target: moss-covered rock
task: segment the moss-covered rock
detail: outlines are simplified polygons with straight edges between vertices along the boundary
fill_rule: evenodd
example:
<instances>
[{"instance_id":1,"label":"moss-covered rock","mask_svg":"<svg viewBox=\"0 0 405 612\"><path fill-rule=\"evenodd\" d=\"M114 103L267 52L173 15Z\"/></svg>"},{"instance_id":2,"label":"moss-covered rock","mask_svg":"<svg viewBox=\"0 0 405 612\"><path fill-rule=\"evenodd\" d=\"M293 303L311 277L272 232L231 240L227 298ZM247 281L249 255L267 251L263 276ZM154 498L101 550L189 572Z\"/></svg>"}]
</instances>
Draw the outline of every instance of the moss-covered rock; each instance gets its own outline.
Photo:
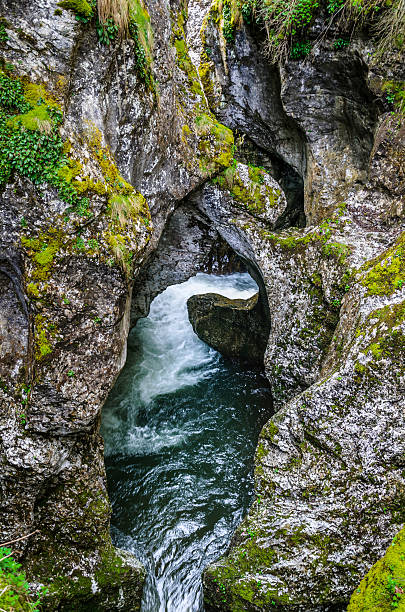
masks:
<instances>
[{"instance_id":1,"label":"moss-covered rock","mask_svg":"<svg viewBox=\"0 0 405 612\"><path fill-rule=\"evenodd\" d=\"M402 529L395 537L383 557L374 565L363 579L355 590L350 600L347 612L386 612L396 609L400 611L405 610L405 529Z\"/></svg>"}]
</instances>

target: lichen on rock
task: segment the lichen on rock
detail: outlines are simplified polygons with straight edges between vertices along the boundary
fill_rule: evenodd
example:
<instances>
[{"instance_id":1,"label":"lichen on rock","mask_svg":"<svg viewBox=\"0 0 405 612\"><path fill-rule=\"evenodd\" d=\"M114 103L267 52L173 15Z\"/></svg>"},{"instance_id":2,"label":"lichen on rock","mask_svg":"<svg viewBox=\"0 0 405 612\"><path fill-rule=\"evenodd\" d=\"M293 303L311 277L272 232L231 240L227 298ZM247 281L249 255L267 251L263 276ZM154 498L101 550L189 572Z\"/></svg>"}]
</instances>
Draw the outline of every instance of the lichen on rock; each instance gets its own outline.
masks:
<instances>
[{"instance_id":1,"label":"lichen on rock","mask_svg":"<svg viewBox=\"0 0 405 612\"><path fill-rule=\"evenodd\" d=\"M113 548L109 532L110 506L107 495L102 441L98 434L101 408L125 361L131 306L133 322L147 312L151 299L165 287L204 269L218 245L238 256L257 281L267 330L263 366L272 387L277 412L262 430L255 458L256 500L234 537L228 554L205 571L206 601L213 610L344 610L353 591L352 610L391 605L400 592L402 531L387 554L361 582L403 524L404 476L403 472L404 306L404 203L403 60L397 47L373 59L375 44L367 29L339 47L342 24L334 19L321 38L327 7L312 14L306 31L313 51L306 59L292 58L273 66L263 55L260 25L253 20L252 3L154 0L134 2L130 36L118 36L113 23L108 42L105 24L98 27L94 1L37 2L1 0L0 142L1 226L0 269L0 540L35 532L30 541L21 543L21 561L32 584L49 586L45 610L138 610L145 573L134 558Z\"/></svg>"}]
</instances>

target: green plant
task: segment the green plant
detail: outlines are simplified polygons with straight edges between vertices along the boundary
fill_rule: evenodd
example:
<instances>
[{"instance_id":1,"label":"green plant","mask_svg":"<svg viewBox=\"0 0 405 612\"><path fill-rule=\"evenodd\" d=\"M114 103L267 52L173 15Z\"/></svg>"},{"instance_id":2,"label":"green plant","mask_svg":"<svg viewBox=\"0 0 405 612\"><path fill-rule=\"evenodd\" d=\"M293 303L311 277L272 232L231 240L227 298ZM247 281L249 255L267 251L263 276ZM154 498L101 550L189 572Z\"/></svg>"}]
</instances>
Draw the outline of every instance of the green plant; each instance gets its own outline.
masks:
<instances>
[{"instance_id":1,"label":"green plant","mask_svg":"<svg viewBox=\"0 0 405 612\"><path fill-rule=\"evenodd\" d=\"M86 0L62 0L59 5L74 12L77 20L85 24L94 21L98 39L100 43L107 46L117 39L132 38L135 43L135 63L140 77L151 90L155 91L155 86L151 71L152 57L153 35L149 15L142 0Z\"/></svg>"},{"instance_id":2,"label":"green plant","mask_svg":"<svg viewBox=\"0 0 405 612\"><path fill-rule=\"evenodd\" d=\"M75 372L73 370L69 370L67 374L69 378L70 377L74 377L75 376Z\"/></svg>"},{"instance_id":3,"label":"green plant","mask_svg":"<svg viewBox=\"0 0 405 612\"><path fill-rule=\"evenodd\" d=\"M134 21L131 21L129 25L129 33L135 44L135 62L137 69L138 73L143 81L150 87L154 86L153 85L153 81L151 73L150 66L148 62L145 50L143 46L140 41L140 33L138 24Z\"/></svg>"},{"instance_id":4,"label":"green plant","mask_svg":"<svg viewBox=\"0 0 405 612\"><path fill-rule=\"evenodd\" d=\"M23 83L17 78L10 78L4 73L0 72L0 185L8 182L13 172L17 173L29 179L36 185L48 183L58 190L60 198L71 206L71 210L78 208L78 215L88 204L88 200L79 196L74 188L69 185L66 180L59 175L60 168L67 163L63 151L63 143L58 130L63 118L62 113L56 105L43 99L41 91L35 96L29 86L24 87Z\"/></svg>"},{"instance_id":5,"label":"green plant","mask_svg":"<svg viewBox=\"0 0 405 612\"><path fill-rule=\"evenodd\" d=\"M4 23L0 23L0 43L5 43L8 39L9 38L6 30L5 27Z\"/></svg>"},{"instance_id":6,"label":"green plant","mask_svg":"<svg viewBox=\"0 0 405 612\"><path fill-rule=\"evenodd\" d=\"M383 86L383 90L385 93L386 99L389 104L393 105L395 111L401 114L405 112L405 82L397 81L386 81Z\"/></svg>"},{"instance_id":7,"label":"green plant","mask_svg":"<svg viewBox=\"0 0 405 612\"><path fill-rule=\"evenodd\" d=\"M343 31L352 32L367 20L373 19L373 33L378 40L379 53L395 48L401 49L405 41L405 0L393 0L389 2L382 0L325 0L326 8L331 20L339 19L339 26ZM256 0L255 5L256 21L258 16L264 23L267 36L267 51L272 61L286 60L288 56L288 51L295 35L303 35L304 31L310 24L320 4L320 0ZM340 38L335 43L335 49L343 49L347 44L346 38ZM251 19L250 1L245 10L248 19ZM243 6L242 2L242 15L245 15ZM380 11L381 15L376 18Z\"/></svg>"},{"instance_id":8,"label":"green plant","mask_svg":"<svg viewBox=\"0 0 405 612\"><path fill-rule=\"evenodd\" d=\"M342 38L338 38L338 39L334 41L334 49L337 50L341 50L345 48L349 45L349 40Z\"/></svg>"},{"instance_id":9,"label":"green plant","mask_svg":"<svg viewBox=\"0 0 405 612\"><path fill-rule=\"evenodd\" d=\"M267 47L267 51L272 60L286 59L288 52L290 39L310 24L319 5L319 0L262 0L260 14L265 23L268 36Z\"/></svg>"},{"instance_id":10,"label":"green plant","mask_svg":"<svg viewBox=\"0 0 405 612\"><path fill-rule=\"evenodd\" d=\"M13 557L13 552L10 548L0 547L0 609L7 612L21 611L32 612L38 612L40 608L41 598L46 593L46 589L42 589L41 593L37 598L33 598L25 574L21 569L21 564L15 561Z\"/></svg>"},{"instance_id":11,"label":"green plant","mask_svg":"<svg viewBox=\"0 0 405 612\"><path fill-rule=\"evenodd\" d=\"M400 582L396 579L389 575L387 581L386 587L391 596L391 608L395 609L399 607L399 602L400 604L401 597L404 593L403 589ZM389 567L390 571L393 570Z\"/></svg>"},{"instance_id":12,"label":"green plant","mask_svg":"<svg viewBox=\"0 0 405 612\"><path fill-rule=\"evenodd\" d=\"M232 20L232 13L231 8L229 2L231 0L225 0L223 8L223 35L225 39L228 43L233 43L235 38L235 26Z\"/></svg>"},{"instance_id":13,"label":"green plant","mask_svg":"<svg viewBox=\"0 0 405 612\"><path fill-rule=\"evenodd\" d=\"M327 0L327 10L329 14L333 14L335 13L340 9L341 9L344 4L345 0Z\"/></svg>"},{"instance_id":14,"label":"green plant","mask_svg":"<svg viewBox=\"0 0 405 612\"><path fill-rule=\"evenodd\" d=\"M255 21L259 21L257 11L259 0L246 0L242 2L240 7L242 16L244 21L247 25L252 25Z\"/></svg>"},{"instance_id":15,"label":"green plant","mask_svg":"<svg viewBox=\"0 0 405 612\"><path fill-rule=\"evenodd\" d=\"M98 241L97 240L92 238L88 242L88 247L91 249L95 250L99 249L100 245Z\"/></svg>"},{"instance_id":16,"label":"green plant","mask_svg":"<svg viewBox=\"0 0 405 612\"><path fill-rule=\"evenodd\" d=\"M299 42L293 43L293 44L290 51L290 55L293 60L303 59L305 57L311 52L311 47L312 49L311 43L308 41L301 41L303 42Z\"/></svg>"},{"instance_id":17,"label":"green plant","mask_svg":"<svg viewBox=\"0 0 405 612\"><path fill-rule=\"evenodd\" d=\"M99 41L101 44L108 45L117 38L118 32L119 31L118 27L112 18L110 18L103 22L97 20L96 29Z\"/></svg>"},{"instance_id":18,"label":"green plant","mask_svg":"<svg viewBox=\"0 0 405 612\"><path fill-rule=\"evenodd\" d=\"M103 24L114 23L116 30L116 35L119 34L122 38L127 35L130 18L130 0L98 0L97 4L98 12L98 18L100 23Z\"/></svg>"},{"instance_id":19,"label":"green plant","mask_svg":"<svg viewBox=\"0 0 405 612\"><path fill-rule=\"evenodd\" d=\"M77 236L76 241L76 245L75 245L77 249L81 250L85 249L85 244L83 239L81 236Z\"/></svg>"}]
</instances>

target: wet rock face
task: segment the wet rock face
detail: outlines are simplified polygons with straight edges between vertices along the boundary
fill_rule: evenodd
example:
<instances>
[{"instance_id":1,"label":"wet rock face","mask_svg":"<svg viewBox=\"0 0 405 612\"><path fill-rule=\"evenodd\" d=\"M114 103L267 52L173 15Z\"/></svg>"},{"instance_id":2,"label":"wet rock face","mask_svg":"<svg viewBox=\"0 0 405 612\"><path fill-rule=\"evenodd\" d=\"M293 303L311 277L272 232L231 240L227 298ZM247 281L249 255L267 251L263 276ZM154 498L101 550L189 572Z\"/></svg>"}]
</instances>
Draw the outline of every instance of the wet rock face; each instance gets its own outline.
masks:
<instances>
[{"instance_id":1,"label":"wet rock face","mask_svg":"<svg viewBox=\"0 0 405 612\"><path fill-rule=\"evenodd\" d=\"M138 75L133 40L100 46L93 24L82 24L53 0L25 1L0 0L8 39L2 42L2 58L15 66L8 76L43 86L65 115L59 130L69 162L63 173L89 199L88 216L79 214L47 180L34 185L24 173L11 172L0 194L0 542L35 531L21 546L21 559L32 581L49 584L48 610L136 610L140 606L143 572L135 559L112 548L109 532L110 508L106 489L102 439L98 436L101 408L124 363L129 325L147 313L151 299L170 284L182 281L201 270L227 268L231 250L241 258L260 287L260 308L270 329L263 362L279 413L263 428L256 459L256 488L260 495L234 539L229 555L205 572L207 605L219 610L283 610L308 612L344 608L355 585L381 554L403 521L404 464L403 400L404 298L404 129L384 100L384 80L404 81L404 62L389 54L375 66L369 66L369 48L362 38L340 52L332 52L333 40L325 39L310 59L269 67L255 35L241 26L232 45L224 43L219 21L206 16L211 3L190 1L188 23L180 0L146 2L154 32L153 67L156 90L146 87ZM232 133L219 120L247 137L238 160ZM131 185L146 197L149 207Z\"/></svg>"},{"instance_id":2,"label":"wet rock face","mask_svg":"<svg viewBox=\"0 0 405 612\"><path fill-rule=\"evenodd\" d=\"M405 371L399 353L404 342L404 231L403 192L394 178L403 174L397 162L403 158L404 136L400 121L386 114L378 126L373 143L360 129L359 106L367 106L367 89L353 99L354 126L364 135L358 144L351 144L344 154L359 182L339 174L344 165L335 165L346 136L333 130L327 135L319 122L308 134L316 164L323 157L323 172L328 175L315 191L322 199L327 191L327 207L319 200L312 212L310 200L306 200L308 227L280 231L253 217L248 210L236 218L227 188L205 186L196 205L214 220L229 243L259 271L267 293L271 328L264 361L278 411L263 429L256 454L255 471L257 499L235 535L228 555L206 570L204 580L207 608L218 610L293 610L299 612L346 609L351 593L363 575L379 557L403 522L402 506L404 489L402 416ZM327 61L327 54L320 53L313 66L296 68L292 77L319 69L319 61ZM294 89L297 120L303 125L317 105L298 117L303 107ZM327 149L338 153L333 163L324 156ZM304 80L308 97L315 81ZM325 68L323 83L334 76ZM335 181L333 190L328 179ZM359 77L366 78L360 68Z\"/></svg>"},{"instance_id":3,"label":"wet rock face","mask_svg":"<svg viewBox=\"0 0 405 612\"><path fill-rule=\"evenodd\" d=\"M144 573L135 559L112 548L109 530L110 507L106 489L102 439L98 436L101 408L125 361L133 281L158 242L169 214L190 191L230 163L233 134L211 115L185 49L173 43L184 36L180 2L147 2L154 36L154 77L160 88L147 88L138 74L134 40L100 45L93 23L81 24L71 10L62 10L54 0L35 3L1 0L0 9L8 36L2 42L2 58L15 68L7 73L7 79L19 81L58 108L62 120L54 135L62 140L53 186L42 174L34 184L24 171L12 172L0 189L0 338L1 342L0 393L0 542L35 531L31 538L21 542L21 558L30 580L50 586L45 605L49 610L139 610ZM75 198L87 197L77 209L69 190L75 191ZM58 189L61 168L65 193ZM214 230L210 246L219 238Z\"/></svg>"},{"instance_id":4,"label":"wet rock face","mask_svg":"<svg viewBox=\"0 0 405 612\"><path fill-rule=\"evenodd\" d=\"M187 302L188 315L194 331L201 339L226 357L239 360L250 365L262 367L264 354L268 339L270 323L257 294L247 300L232 300L216 294L194 295Z\"/></svg>"}]
</instances>

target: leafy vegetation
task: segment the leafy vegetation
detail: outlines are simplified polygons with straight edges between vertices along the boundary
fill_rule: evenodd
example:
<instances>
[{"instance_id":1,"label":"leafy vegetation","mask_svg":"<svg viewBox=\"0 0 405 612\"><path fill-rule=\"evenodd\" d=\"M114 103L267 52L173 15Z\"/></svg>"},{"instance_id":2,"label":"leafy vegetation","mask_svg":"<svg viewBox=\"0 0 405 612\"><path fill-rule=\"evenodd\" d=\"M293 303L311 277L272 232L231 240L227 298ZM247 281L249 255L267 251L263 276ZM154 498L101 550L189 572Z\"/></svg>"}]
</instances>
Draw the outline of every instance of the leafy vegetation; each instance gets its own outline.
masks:
<instances>
[{"instance_id":1,"label":"leafy vegetation","mask_svg":"<svg viewBox=\"0 0 405 612\"><path fill-rule=\"evenodd\" d=\"M0 23L0 43L3 43L7 41L8 39L8 35L4 23Z\"/></svg>"},{"instance_id":2,"label":"leafy vegetation","mask_svg":"<svg viewBox=\"0 0 405 612\"><path fill-rule=\"evenodd\" d=\"M348 612L388 612L391 610L405 610L405 594L405 537L404 528L394 538L392 543L389 547L384 556L373 566L352 595L348 608Z\"/></svg>"},{"instance_id":3,"label":"leafy vegetation","mask_svg":"<svg viewBox=\"0 0 405 612\"><path fill-rule=\"evenodd\" d=\"M76 191L60 174L60 170L67 162L63 150L63 143L59 133L59 127L63 118L62 113L57 104L46 98L43 88L29 84L25 84L19 79L11 78L4 73L0 71L0 185L7 183L10 179L12 173L16 172L30 180L37 185L45 183L50 184L58 190L60 198L76 210L87 211L88 203L87 198L80 197Z\"/></svg>"},{"instance_id":4,"label":"leafy vegetation","mask_svg":"<svg viewBox=\"0 0 405 612\"><path fill-rule=\"evenodd\" d=\"M307 56L311 51L312 46L310 42L308 41L304 41L300 42L297 42L292 45L290 53L291 58L296 60L301 59Z\"/></svg>"},{"instance_id":5,"label":"leafy vegetation","mask_svg":"<svg viewBox=\"0 0 405 612\"><path fill-rule=\"evenodd\" d=\"M0 547L0 609L7 612L35 612L39 611L41 596L33 598L30 592L30 588L20 564L14 560L12 550L5 547Z\"/></svg>"},{"instance_id":6,"label":"leafy vegetation","mask_svg":"<svg viewBox=\"0 0 405 612\"><path fill-rule=\"evenodd\" d=\"M405 0L395 0L388 2L384 0L225 0L218 5L222 7L222 29L225 40L230 43L234 42L235 28L241 18L250 26L254 23L264 26L267 37L267 52L272 61L285 60L289 55L294 59L300 59L309 54L309 43L305 42L305 35L317 12L323 7L331 21L337 21L342 33L351 33L368 20L373 24L372 32L379 41L379 53L392 48L402 49L405 40ZM343 49L348 43L348 36L337 40L334 45L335 50ZM293 42L296 36L304 42Z\"/></svg>"}]
</instances>

